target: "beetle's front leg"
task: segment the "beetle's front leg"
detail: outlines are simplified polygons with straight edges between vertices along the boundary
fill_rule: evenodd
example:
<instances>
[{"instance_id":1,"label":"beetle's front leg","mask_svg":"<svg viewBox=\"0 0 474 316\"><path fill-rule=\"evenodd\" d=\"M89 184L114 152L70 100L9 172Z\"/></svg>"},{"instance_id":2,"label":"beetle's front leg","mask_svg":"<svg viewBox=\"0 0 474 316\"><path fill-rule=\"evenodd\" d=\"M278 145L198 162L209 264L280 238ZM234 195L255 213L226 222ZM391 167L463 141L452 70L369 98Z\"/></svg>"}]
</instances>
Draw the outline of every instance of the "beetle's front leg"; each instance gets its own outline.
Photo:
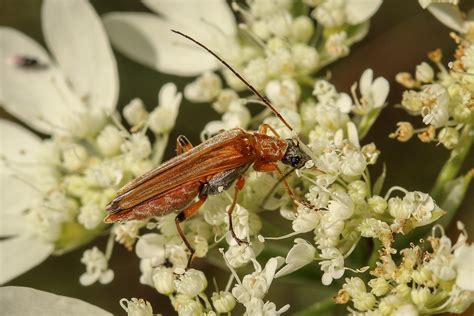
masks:
<instances>
[{"instance_id":1,"label":"beetle's front leg","mask_svg":"<svg viewBox=\"0 0 474 316\"><path fill-rule=\"evenodd\" d=\"M278 138L280 138L280 136L278 132L276 132L276 131L273 127L268 124L264 123L262 123L259 127L259 133L264 134L266 135L268 130L272 131L273 134Z\"/></svg>"}]
</instances>

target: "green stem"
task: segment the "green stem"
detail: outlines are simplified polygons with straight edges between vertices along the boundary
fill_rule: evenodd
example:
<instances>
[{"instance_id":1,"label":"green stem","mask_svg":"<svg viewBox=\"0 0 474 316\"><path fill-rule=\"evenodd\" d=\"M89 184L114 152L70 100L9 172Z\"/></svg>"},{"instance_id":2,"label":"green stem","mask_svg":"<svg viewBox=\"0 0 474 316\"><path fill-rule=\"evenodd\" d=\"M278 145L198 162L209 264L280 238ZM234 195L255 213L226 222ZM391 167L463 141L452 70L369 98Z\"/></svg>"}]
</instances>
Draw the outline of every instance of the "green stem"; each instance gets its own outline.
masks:
<instances>
[{"instance_id":1,"label":"green stem","mask_svg":"<svg viewBox=\"0 0 474 316\"><path fill-rule=\"evenodd\" d=\"M376 239L374 239L373 242L373 247L372 252L370 256L368 262L369 267L370 265L371 270L375 268L376 266L376 262L378 261L379 257L379 250L382 245L380 241Z\"/></svg>"},{"instance_id":2,"label":"green stem","mask_svg":"<svg viewBox=\"0 0 474 316\"><path fill-rule=\"evenodd\" d=\"M298 316L309 316L318 315L325 312L330 310L336 306L337 305L333 302L332 298L327 298L327 299L317 302L301 311L298 312L293 315Z\"/></svg>"},{"instance_id":3,"label":"green stem","mask_svg":"<svg viewBox=\"0 0 474 316\"><path fill-rule=\"evenodd\" d=\"M449 159L442 168L430 193L431 197L436 201L441 202L442 198L448 192L444 192L445 187L448 182L452 180L457 176L462 165L471 147L473 140L471 125L466 125L463 129L460 137L459 142L456 146L452 151ZM449 212L452 210L445 210Z\"/></svg>"},{"instance_id":4,"label":"green stem","mask_svg":"<svg viewBox=\"0 0 474 316\"><path fill-rule=\"evenodd\" d=\"M368 114L363 116L358 127L358 129L359 139L363 139L367 134L372 126L379 115L383 107L379 108L378 108L371 110Z\"/></svg>"}]
</instances>

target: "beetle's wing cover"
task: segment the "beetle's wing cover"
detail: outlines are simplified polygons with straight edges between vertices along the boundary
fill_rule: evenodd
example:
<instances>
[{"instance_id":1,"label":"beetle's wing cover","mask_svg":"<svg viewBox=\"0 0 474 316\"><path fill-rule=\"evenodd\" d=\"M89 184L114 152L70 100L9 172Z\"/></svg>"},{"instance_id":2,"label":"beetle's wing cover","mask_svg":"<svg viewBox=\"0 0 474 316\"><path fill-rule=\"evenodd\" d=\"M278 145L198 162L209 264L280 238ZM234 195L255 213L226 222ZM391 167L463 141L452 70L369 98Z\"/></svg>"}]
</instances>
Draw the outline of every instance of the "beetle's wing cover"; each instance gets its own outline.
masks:
<instances>
[{"instance_id":1,"label":"beetle's wing cover","mask_svg":"<svg viewBox=\"0 0 474 316\"><path fill-rule=\"evenodd\" d=\"M247 140L250 134L240 129L232 129L221 133L206 141L186 152L166 162L154 169L137 178L122 188L118 193L118 195L106 208L111 212L116 212L133 207L141 203L166 192L178 186L191 181L204 181L209 176L248 163L249 158L240 149Z\"/></svg>"}]
</instances>

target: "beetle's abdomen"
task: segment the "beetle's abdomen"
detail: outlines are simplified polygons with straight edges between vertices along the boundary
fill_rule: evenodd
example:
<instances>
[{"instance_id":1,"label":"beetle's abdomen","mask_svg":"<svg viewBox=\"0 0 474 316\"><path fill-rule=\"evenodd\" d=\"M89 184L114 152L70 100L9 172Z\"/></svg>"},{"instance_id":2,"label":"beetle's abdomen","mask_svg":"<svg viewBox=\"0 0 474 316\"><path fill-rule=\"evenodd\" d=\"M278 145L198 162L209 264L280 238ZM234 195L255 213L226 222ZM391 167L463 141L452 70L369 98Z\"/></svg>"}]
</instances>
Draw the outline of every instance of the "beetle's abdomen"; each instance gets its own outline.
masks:
<instances>
[{"instance_id":1,"label":"beetle's abdomen","mask_svg":"<svg viewBox=\"0 0 474 316\"><path fill-rule=\"evenodd\" d=\"M200 191L202 183L198 181L195 181L190 183L184 184L156 197L141 203L131 208L127 209L118 210L114 213L110 213L105 219L106 222L119 222L131 220L142 220L157 216L162 216L170 213L175 210L181 209L190 203Z\"/></svg>"}]
</instances>

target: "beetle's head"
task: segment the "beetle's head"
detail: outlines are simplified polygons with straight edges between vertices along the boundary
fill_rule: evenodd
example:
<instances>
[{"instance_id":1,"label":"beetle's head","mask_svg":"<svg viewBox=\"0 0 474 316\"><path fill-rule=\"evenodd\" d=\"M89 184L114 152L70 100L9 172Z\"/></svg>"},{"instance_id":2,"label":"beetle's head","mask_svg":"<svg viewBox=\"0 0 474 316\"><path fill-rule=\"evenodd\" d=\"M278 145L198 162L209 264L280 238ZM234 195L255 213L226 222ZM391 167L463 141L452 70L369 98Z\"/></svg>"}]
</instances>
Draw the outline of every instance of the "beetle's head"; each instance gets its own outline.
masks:
<instances>
[{"instance_id":1,"label":"beetle's head","mask_svg":"<svg viewBox=\"0 0 474 316\"><path fill-rule=\"evenodd\" d=\"M284 156L281 161L285 164L290 165L295 168L298 169L302 168L305 164L305 163L311 159L310 156L303 151L299 144L299 141L296 139L286 139L287 144L287 148Z\"/></svg>"}]
</instances>

